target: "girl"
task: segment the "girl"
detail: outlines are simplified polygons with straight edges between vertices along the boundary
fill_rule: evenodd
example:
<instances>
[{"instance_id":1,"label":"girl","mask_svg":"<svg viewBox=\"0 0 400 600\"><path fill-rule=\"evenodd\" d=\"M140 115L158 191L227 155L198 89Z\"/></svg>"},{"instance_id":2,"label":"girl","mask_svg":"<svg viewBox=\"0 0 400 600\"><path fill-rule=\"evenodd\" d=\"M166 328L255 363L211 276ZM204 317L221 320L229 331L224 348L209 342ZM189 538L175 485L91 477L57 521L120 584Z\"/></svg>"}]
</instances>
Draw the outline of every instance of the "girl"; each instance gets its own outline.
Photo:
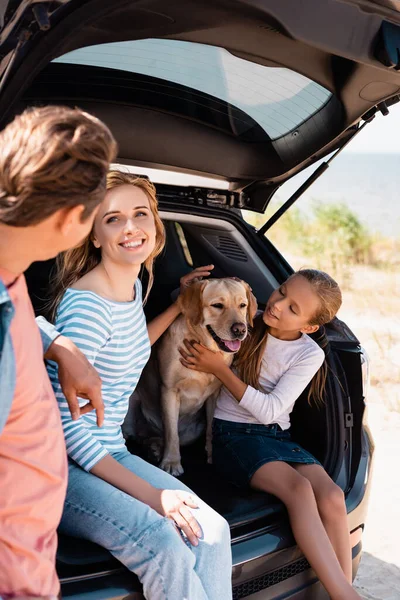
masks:
<instances>
[{"instance_id":1,"label":"girl","mask_svg":"<svg viewBox=\"0 0 400 600\"><path fill-rule=\"evenodd\" d=\"M235 361L235 370L231 371L219 356L195 342L185 341L186 350L181 350L183 364L189 368L214 374L223 384L217 403L213 428L213 464L239 486L249 486L276 495L286 505L296 541L333 600L360 598L351 585L352 575L351 547L343 492L330 478L315 458L290 440L290 414L296 400L313 378L310 395L318 401L322 400L326 374L323 351L307 334L317 331L319 327L333 319L341 305L341 292L336 282L327 274L317 270L303 269L293 275L271 295L264 313L256 317L253 334L243 343Z\"/></svg>"},{"instance_id":2,"label":"girl","mask_svg":"<svg viewBox=\"0 0 400 600\"><path fill-rule=\"evenodd\" d=\"M61 257L54 295L53 312L58 331L73 340L100 373L105 411L104 426L98 429L93 413L86 414L76 421L71 418L66 400L59 383L56 364L49 362L48 371L59 405L69 459L69 476L67 496L60 526L61 532L93 541L106 548L141 580L146 598L156 600L188 599L193 600L231 600L231 553L228 523L201 500L195 498L184 485L173 477L128 452L121 431L121 425L127 412L129 398L150 355L150 347L180 313L175 303L147 326L142 306L142 289L138 275L143 264L149 273L148 295L153 280L152 263L164 246L165 234L158 212L154 186L149 181L113 170L108 176L106 196L97 213L92 231L82 245L66 253ZM211 265L196 270L181 279L181 288L195 278L210 274ZM196 521L190 509L196 509Z\"/></svg>"}]
</instances>

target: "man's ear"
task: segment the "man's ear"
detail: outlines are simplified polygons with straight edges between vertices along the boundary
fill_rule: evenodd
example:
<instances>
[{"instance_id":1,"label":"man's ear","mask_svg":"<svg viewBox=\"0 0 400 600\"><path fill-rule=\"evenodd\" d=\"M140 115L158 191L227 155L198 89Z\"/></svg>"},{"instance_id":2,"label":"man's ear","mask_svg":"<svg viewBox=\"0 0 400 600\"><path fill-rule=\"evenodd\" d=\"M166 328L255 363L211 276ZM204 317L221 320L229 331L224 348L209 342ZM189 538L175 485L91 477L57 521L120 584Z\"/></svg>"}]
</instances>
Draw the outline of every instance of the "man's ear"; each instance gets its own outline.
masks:
<instances>
[{"instance_id":1,"label":"man's ear","mask_svg":"<svg viewBox=\"0 0 400 600\"><path fill-rule=\"evenodd\" d=\"M178 305L181 310L183 315L194 325L199 325L203 315L203 292L209 281L197 281L190 284L178 298Z\"/></svg>"},{"instance_id":2,"label":"man's ear","mask_svg":"<svg viewBox=\"0 0 400 600\"><path fill-rule=\"evenodd\" d=\"M76 226L82 224L82 216L85 210L85 205L77 205L75 206L66 208L59 211L59 215L57 221L58 226L61 234L66 237L74 230Z\"/></svg>"},{"instance_id":3,"label":"man's ear","mask_svg":"<svg viewBox=\"0 0 400 600\"><path fill-rule=\"evenodd\" d=\"M307 325L307 326L303 328L300 330L302 333L309 334L315 333L319 328L321 326L317 325Z\"/></svg>"}]
</instances>

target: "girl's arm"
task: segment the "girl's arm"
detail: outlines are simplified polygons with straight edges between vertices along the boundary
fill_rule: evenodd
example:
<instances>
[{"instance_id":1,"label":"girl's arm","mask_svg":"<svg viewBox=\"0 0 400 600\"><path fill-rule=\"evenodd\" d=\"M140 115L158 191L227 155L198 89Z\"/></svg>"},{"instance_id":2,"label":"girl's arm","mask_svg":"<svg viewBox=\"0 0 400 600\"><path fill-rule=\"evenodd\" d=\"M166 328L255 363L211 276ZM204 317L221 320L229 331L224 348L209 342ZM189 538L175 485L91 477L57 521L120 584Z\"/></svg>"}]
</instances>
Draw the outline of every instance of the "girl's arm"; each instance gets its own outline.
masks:
<instances>
[{"instance_id":1,"label":"girl's arm","mask_svg":"<svg viewBox=\"0 0 400 600\"><path fill-rule=\"evenodd\" d=\"M239 403L242 399L248 387L240 378L236 376L223 360L220 352L214 352L196 342L192 341L184 340L186 351L180 348L179 351L182 357L181 363L189 369L210 373L217 377L230 392Z\"/></svg>"},{"instance_id":2,"label":"girl's arm","mask_svg":"<svg viewBox=\"0 0 400 600\"><path fill-rule=\"evenodd\" d=\"M198 538L201 537L201 528L188 507L194 508L198 508L194 498L189 492L177 490L160 489L155 487L132 472L116 460L110 454L103 458L91 469L91 473L104 480L115 487L146 504L163 516L165 516L173 520L176 524L185 534L192 545L198 545Z\"/></svg>"},{"instance_id":3,"label":"girl's arm","mask_svg":"<svg viewBox=\"0 0 400 600\"><path fill-rule=\"evenodd\" d=\"M173 322L181 312L177 302L175 302L167 309L162 313L156 317L147 325L150 343L152 346ZM182 293L189 284L196 280L209 275L214 267L213 265L207 265L195 269L181 278L180 281L180 293Z\"/></svg>"},{"instance_id":4,"label":"girl's arm","mask_svg":"<svg viewBox=\"0 0 400 600\"><path fill-rule=\"evenodd\" d=\"M310 351L282 375L275 387L270 393L264 393L246 384L235 375L223 361L220 353L215 353L195 342L189 342L185 340L186 352L180 350L182 357L181 362L188 368L214 374L230 392L237 401L262 424L266 425L276 422L282 414L286 412L294 403L307 386L324 361L324 352L316 346L315 351Z\"/></svg>"}]
</instances>

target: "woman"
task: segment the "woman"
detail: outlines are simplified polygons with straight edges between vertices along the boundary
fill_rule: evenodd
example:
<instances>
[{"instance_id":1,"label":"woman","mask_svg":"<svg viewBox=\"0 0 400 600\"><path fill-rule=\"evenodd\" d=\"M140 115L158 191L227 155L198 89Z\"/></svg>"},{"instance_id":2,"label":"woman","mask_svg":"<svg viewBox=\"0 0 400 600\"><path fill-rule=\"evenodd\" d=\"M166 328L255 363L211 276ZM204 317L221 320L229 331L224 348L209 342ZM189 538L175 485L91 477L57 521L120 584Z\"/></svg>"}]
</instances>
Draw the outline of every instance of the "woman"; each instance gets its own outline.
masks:
<instances>
[{"instance_id":1,"label":"woman","mask_svg":"<svg viewBox=\"0 0 400 600\"><path fill-rule=\"evenodd\" d=\"M92 414L86 414L77 421L72 420L58 381L56 364L49 363L48 371L59 404L69 458L69 481L66 501L60 529L64 533L91 540L106 548L141 580L146 598L156 600L169 599L208 599L223 600L231 598L231 557L229 527L225 520L203 502L197 498L178 480L127 451L121 431L121 425L127 412L129 398L150 355L150 347L178 315L179 311L175 303L147 326L142 306L142 288L138 276L143 264L149 273L148 295L153 279L152 271L154 258L161 252L165 241L164 229L158 213L154 186L149 181L113 170L108 176L106 197L97 214L92 232L81 246L64 254L60 260L53 305L56 326L59 332L73 340L100 373L105 411L104 426L98 429ZM183 286L193 279L210 274L211 265L196 270L181 280Z\"/></svg>"}]
</instances>

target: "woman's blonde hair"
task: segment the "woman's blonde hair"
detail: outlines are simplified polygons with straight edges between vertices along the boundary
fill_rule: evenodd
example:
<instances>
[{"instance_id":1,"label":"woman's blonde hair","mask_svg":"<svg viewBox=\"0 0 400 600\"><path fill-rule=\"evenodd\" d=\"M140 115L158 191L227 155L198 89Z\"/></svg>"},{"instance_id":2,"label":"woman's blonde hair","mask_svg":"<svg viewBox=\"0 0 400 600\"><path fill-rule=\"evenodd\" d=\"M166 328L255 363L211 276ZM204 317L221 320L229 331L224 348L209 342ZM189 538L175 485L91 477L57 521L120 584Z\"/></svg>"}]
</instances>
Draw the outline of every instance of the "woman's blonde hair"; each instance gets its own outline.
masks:
<instances>
[{"instance_id":1,"label":"woman's blonde hair","mask_svg":"<svg viewBox=\"0 0 400 600\"><path fill-rule=\"evenodd\" d=\"M261 314L255 318L252 333L243 343L235 358L235 366L239 376L245 383L259 390L259 380L261 365L267 342L268 327L264 322ZM320 301L319 308L308 324L321 326L331 321L337 313L342 303L342 295L338 284L325 272L313 269L301 269L289 277L288 281L294 277L301 276L308 280ZM327 372L327 363L325 361L312 380L308 396L309 404L313 398L316 403L323 403ZM318 341L319 345L325 350L327 341L325 336L321 336Z\"/></svg>"},{"instance_id":2,"label":"woman's blonde hair","mask_svg":"<svg viewBox=\"0 0 400 600\"><path fill-rule=\"evenodd\" d=\"M49 318L54 322L58 307L66 289L70 287L77 281L100 263L101 259L101 249L96 248L93 243L93 229L80 245L58 255L56 262L56 270L52 282L52 296L48 306ZM110 190L123 185L130 185L141 188L148 196L150 208L154 218L156 231L156 239L154 249L145 261L144 266L148 273L148 281L144 303L147 299L154 281L153 267L155 258L162 252L165 244L165 229L158 212L158 204L155 187L148 179L112 169L107 175L106 189Z\"/></svg>"}]
</instances>

